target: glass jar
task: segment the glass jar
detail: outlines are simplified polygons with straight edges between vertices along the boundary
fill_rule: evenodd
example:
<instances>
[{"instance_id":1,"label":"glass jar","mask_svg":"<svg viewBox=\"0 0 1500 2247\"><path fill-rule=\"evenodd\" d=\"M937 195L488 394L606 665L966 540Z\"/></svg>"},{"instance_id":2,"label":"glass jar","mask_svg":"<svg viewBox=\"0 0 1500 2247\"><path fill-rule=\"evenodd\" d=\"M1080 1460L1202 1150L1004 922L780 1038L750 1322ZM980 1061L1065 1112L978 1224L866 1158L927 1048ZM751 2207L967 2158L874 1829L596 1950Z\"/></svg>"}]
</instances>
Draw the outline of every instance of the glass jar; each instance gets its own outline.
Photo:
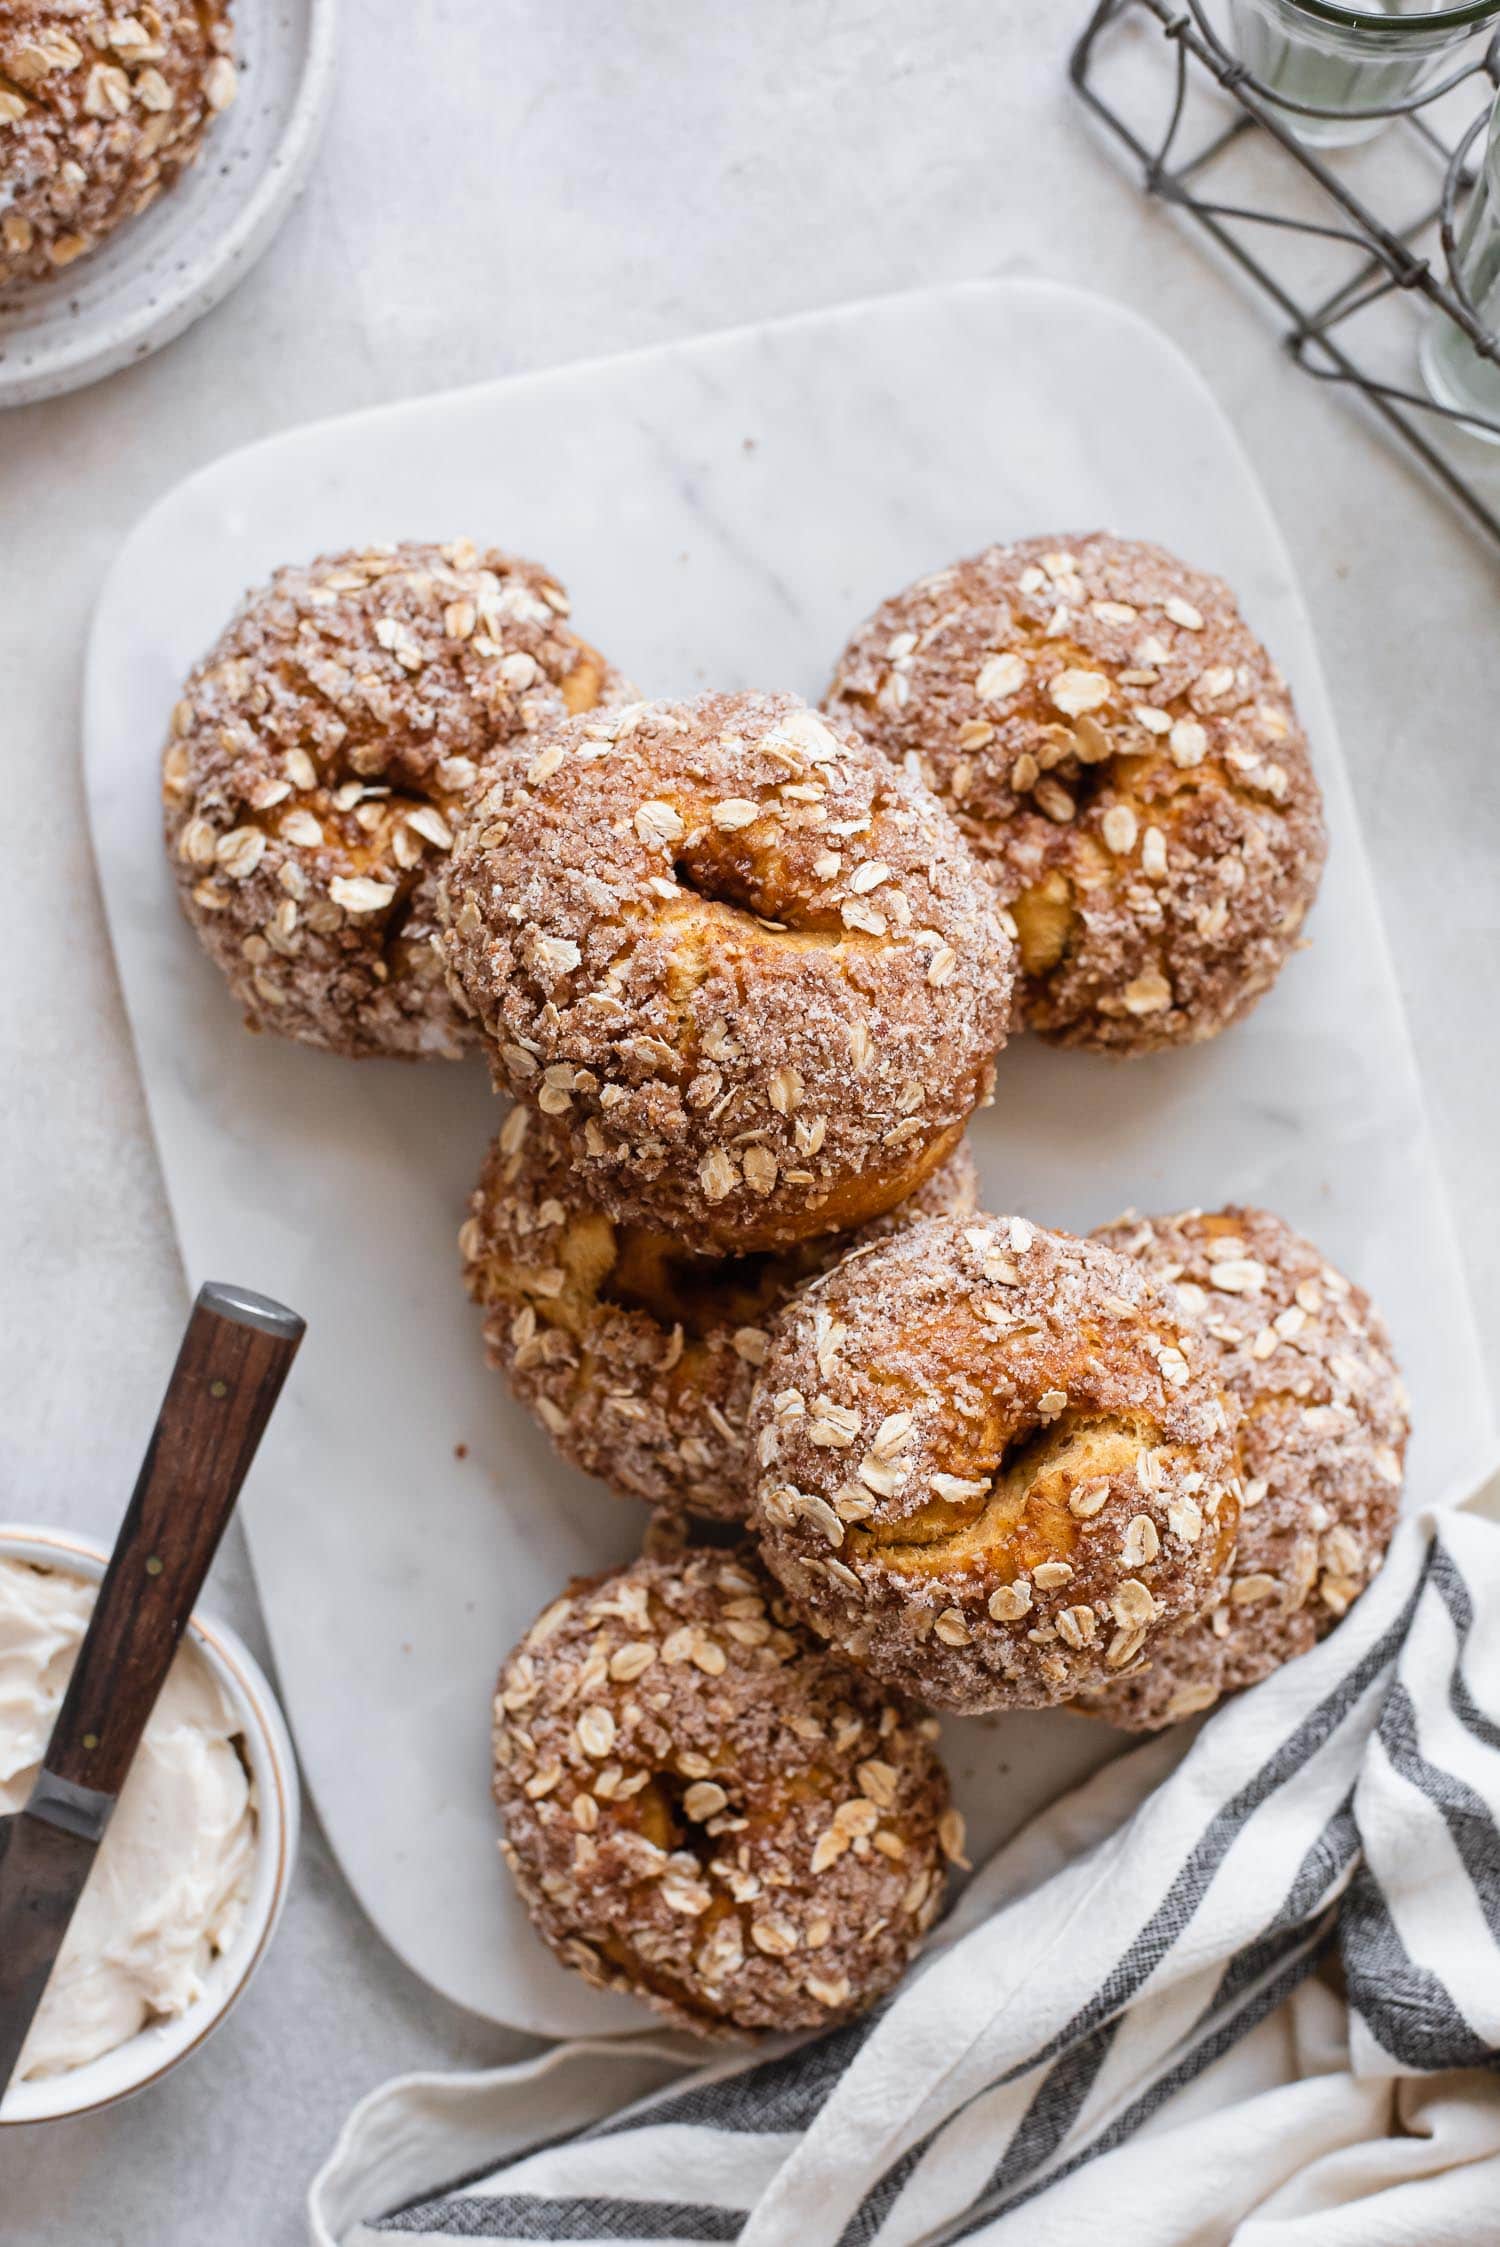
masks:
<instances>
[{"instance_id":1,"label":"glass jar","mask_svg":"<svg viewBox=\"0 0 1500 2247\"><path fill-rule=\"evenodd\" d=\"M1493 335L1500 335L1500 102L1499 98L1490 113L1484 158L1460 228L1453 263L1455 280L1484 327ZM1459 326L1445 314L1435 310L1426 325L1420 347L1420 363L1425 384L1436 403L1500 423L1500 365L1482 356ZM1477 435L1500 443L1500 430L1470 426Z\"/></svg>"},{"instance_id":2,"label":"glass jar","mask_svg":"<svg viewBox=\"0 0 1500 2247\"><path fill-rule=\"evenodd\" d=\"M1437 79L1444 57L1473 34L1500 21L1500 0L1470 0L1468 5L1433 6L1422 0L1369 0L1360 8L1338 4L1336 0L1229 0L1236 55L1272 95L1287 126L1302 142L1315 147L1349 146L1373 138L1389 120L1381 113L1422 93ZM1315 109L1323 114L1303 115L1299 107L1280 109L1282 101Z\"/></svg>"}]
</instances>

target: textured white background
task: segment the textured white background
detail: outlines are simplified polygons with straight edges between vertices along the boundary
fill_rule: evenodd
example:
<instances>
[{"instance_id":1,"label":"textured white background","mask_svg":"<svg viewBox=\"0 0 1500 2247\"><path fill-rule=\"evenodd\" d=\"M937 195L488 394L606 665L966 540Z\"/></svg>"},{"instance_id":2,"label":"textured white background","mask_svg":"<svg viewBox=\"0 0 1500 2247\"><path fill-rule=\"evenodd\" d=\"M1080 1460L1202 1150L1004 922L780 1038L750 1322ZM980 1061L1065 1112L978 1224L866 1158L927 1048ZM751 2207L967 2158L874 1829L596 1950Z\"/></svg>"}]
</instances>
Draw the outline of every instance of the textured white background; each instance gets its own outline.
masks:
<instances>
[{"instance_id":1,"label":"textured white background","mask_svg":"<svg viewBox=\"0 0 1500 2247\"><path fill-rule=\"evenodd\" d=\"M171 482L228 447L314 415L930 280L988 273L1050 274L1129 299L1160 322L1200 365L1235 420L1282 521L1314 617L1377 872L1492 1366L1500 1349L1500 1201L1493 1190L1500 970L1495 564L1348 413L1278 359L1262 315L1127 185L1085 129L1063 71L1080 5L963 0L920 11L892 0L760 0L754 9L690 8L672 0L348 1L334 116L312 185L267 259L229 302L162 355L92 391L0 420L0 740L10 820L0 1003L0 1511L108 1532L128 1492L186 1302L93 885L77 760L79 660L90 602L120 535ZM280 1943L234 2020L200 2059L141 2102L84 2123L0 2136L0 2230L19 2247L292 2247L306 2180L355 2096L397 2068L483 2064L508 2040L432 1999L382 1952L312 1832ZM242 1555L233 1543L218 1570L213 1603L262 1645Z\"/></svg>"}]
</instances>

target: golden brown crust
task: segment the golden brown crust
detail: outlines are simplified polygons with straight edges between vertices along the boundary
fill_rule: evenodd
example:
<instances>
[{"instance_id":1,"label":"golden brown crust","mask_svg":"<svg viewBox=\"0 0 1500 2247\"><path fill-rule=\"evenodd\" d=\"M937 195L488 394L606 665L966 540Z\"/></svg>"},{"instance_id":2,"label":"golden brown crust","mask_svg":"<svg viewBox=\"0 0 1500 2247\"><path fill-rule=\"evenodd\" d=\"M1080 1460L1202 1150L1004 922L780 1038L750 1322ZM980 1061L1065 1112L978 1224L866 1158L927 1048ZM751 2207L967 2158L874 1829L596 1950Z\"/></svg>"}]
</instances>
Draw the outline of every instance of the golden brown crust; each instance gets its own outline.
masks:
<instances>
[{"instance_id":1,"label":"golden brown crust","mask_svg":"<svg viewBox=\"0 0 1500 2247\"><path fill-rule=\"evenodd\" d=\"M1009 1010L1013 947L991 888L957 832L926 791L789 694L713 694L579 719L551 734L532 759L513 758L463 832L444 878L445 948L452 975L483 1024L502 1084L547 1117L589 1197L617 1217L734 1255L866 1223L908 1196L946 1157L987 1088Z\"/></svg>"},{"instance_id":2,"label":"golden brown crust","mask_svg":"<svg viewBox=\"0 0 1500 2247\"><path fill-rule=\"evenodd\" d=\"M0 286L21 278L43 279L76 261L123 220L143 210L197 158L207 126L236 96L230 8L219 0L152 0L120 12L73 0L10 0L0 12Z\"/></svg>"},{"instance_id":3,"label":"golden brown crust","mask_svg":"<svg viewBox=\"0 0 1500 2247\"><path fill-rule=\"evenodd\" d=\"M1101 534L1000 545L922 580L883 605L842 655L826 704L895 760L909 760L953 812L1018 922L1023 968L1017 1011L1026 1024L1054 1042L1131 1054L1211 1037L1252 1005L1279 973L1316 891L1326 850L1319 793L1288 690L1222 582L1143 542Z\"/></svg>"},{"instance_id":4,"label":"golden brown crust","mask_svg":"<svg viewBox=\"0 0 1500 2247\"><path fill-rule=\"evenodd\" d=\"M698 1256L663 1234L616 1223L586 1200L565 1156L517 1106L490 1150L459 1239L469 1293L484 1310L487 1353L572 1464L653 1505L727 1518L742 1518L750 1503L750 1460L743 1431L756 1369L765 1355L770 1325L797 1287L854 1249L926 1214L971 1212L977 1195L973 1160L964 1143L908 1202L854 1235L824 1235L778 1253L731 1259Z\"/></svg>"},{"instance_id":5,"label":"golden brown crust","mask_svg":"<svg viewBox=\"0 0 1500 2247\"><path fill-rule=\"evenodd\" d=\"M542 1939L593 1984L639 1995L678 2025L707 2036L827 2027L861 2012L899 1977L943 1905L943 1852L958 1856L963 1835L926 1722L790 1627L769 1580L750 1554L689 1550L574 1584L538 1621L503 1669L495 1705L495 1795L505 1819L504 1853Z\"/></svg>"},{"instance_id":6,"label":"golden brown crust","mask_svg":"<svg viewBox=\"0 0 1500 2247\"><path fill-rule=\"evenodd\" d=\"M845 1653L897 1688L958 1711L1055 1704L1133 1670L1160 1637L1199 1611L1224 1584L1239 1507L1231 1411L1182 1324L1138 1267L1097 1244L1047 1232L1021 1218L927 1219L804 1289L780 1320L754 1393L749 1430L761 1473L752 1517L767 1561L799 1611Z\"/></svg>"},{"instance_id":7,"label":"golden brown crust","mask_svg":"<svg viewBox=\"0 0 1500 2247\"><path fill-rule=\"evenodd\" d=\"M434 894L456 824L510 745L568 715L629 691L618 675L566 625L567 596L542 567L490 549L413 542L339 554L276 571L270 585L254 592L183 690L163 763L167 840L184 910L255 1027L270 1029L347 1056L452 1057L473 1041L468 1018L449 996L435 943Z\"/></svg>"},{"instance_id":8,"label":"golden brown crust","mask_svg":"<svg viewBox=\"0 0 1500 2247\"><path fill-rule=\"evenodd\" d=\"M1378 1568L1397 1518L1410 1414L1386 1330L1370 1299L1279 1218L1259 1209L1232 1207L1216 1212L1119 1221L1094 1235L1129 1257L1165 1287L1242 1413L1243 1506L1228 1595L1158 1648L1137 1674L1088 1699L1094 1712L1128 1729L1153 1730L1212 1705L1223 1694L1247 1686L1316 1643L1345 1612Z\"/></svg>"}]
</instances>

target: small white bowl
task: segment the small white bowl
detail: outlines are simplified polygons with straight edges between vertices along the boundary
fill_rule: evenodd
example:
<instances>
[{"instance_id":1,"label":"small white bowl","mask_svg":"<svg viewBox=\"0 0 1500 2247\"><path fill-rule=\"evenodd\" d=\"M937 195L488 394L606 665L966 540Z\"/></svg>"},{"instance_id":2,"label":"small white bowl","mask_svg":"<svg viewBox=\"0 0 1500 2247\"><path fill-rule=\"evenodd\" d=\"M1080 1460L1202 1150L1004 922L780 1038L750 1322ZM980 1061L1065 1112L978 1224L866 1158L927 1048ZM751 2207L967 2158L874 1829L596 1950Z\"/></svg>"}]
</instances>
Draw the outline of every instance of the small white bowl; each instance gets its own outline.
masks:
<instances>
[{"instance_id":1,"label":"small white bowl","mask_svg":"<svg viewBox=\"0 0 1500 2247\"><path fill-rule=\"evenodd\" d=\"M194 1614L187 1634L218 1680L241 1720L241 1735L255 1790L258 1830L250 1890L241 1924L228 1951L213 1963L204 1994L180 2016L154 2023L101 2057L58 2075L11 2085L0 2105L0 2127L78 2116L147 2088L199 2047L226 2016L248 1984L270 1945L288 1893L300 1827L299 1789L293 1748L283 1717L262 1671L235 1633L222 1624ZM98 1582L104 1573L107 1555L68 1533L45 1528L0 1527L0 1559L18 1559Z\"/></svg>"}]
</instances>

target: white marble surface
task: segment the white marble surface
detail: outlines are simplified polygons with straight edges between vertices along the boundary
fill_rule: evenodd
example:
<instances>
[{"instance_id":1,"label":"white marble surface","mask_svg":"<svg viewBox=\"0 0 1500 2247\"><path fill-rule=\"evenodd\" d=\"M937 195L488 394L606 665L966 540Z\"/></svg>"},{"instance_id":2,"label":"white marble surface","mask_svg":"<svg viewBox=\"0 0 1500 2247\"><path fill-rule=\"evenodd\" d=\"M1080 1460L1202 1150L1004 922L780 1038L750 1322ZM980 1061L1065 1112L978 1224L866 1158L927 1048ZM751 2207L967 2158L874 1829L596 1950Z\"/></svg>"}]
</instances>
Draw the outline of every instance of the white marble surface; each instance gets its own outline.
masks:
<instances>
[{"instance_id":1,"label":"white marble surface","mask_svg":"<svg viewBox=\"0 0 1500 2247\"><path fill-rule=\"evenodd\" d=\"M1062 75L1075 8L973 0L917 12L885 0L764 0L753 10L691 10L660 0L601 8L367 0L347 18L341 80L320 168L280 241L236 296L165 353L94 391L0 421L0 721L18 841L7 857L10 944L0 994L1 1321L6 1340L0 1479L6 1510L104 1530L127 1491L185 1303L89 864L77 759L79 665L86 615L113 550L135 517L185 471L235 444L317 414L929 280L996 272L1057 274L1137 302L1185 346L1228 407L1278 513L1311 607L1378 878L1492 1368L1500 1348L1500 1210L1491 1180L1500 1034L1494 657L1496 566L1355 420L1280 361L1260 314L1124 182L1084 129ZM349 1899L314 1835L276 1952L236 2018L198 2062L143 2102L76 2126L0 2139L0 2199L8 2242L292 2247L306 2178L354 2096L397 2067L480 2064L508 2041L427 1994L389 1957ZM218 1569L218 1606L263 1644L240 1547Z\"/></svg>"},{"instance_id":2,"label":"white marble surface","mask_svg":"<svg viewBox=\"0 0 1500 2247\"><path fill-rule=\"evenodd\" d=\"M182 676L240 597L287 553L311 554L406 527L496 524L520 551L542 551L572 592L579 626L650 692L772 681L817 694L849 629L887 589L998 536L1040 524L1123 524L1224 573L1289 677L1322 783L1333 848L1304 952L1232 1036L1123 1069L1023 1039L1002 1058L995 1104L970 1127L984 1205L1085 1229L1125 1208L1245 1201L1279 1209L1391 1308L1418 1429L1407 1464L1413 1503L1472 1484L1494 1451L1457 1256L1312 631L1273 522L1213 394L1160 331L1095 293L1014 278L923 289L315 424L234 453L176 488L127 540L106 582L88 652L83 741L90 816L111 931L177 1234L191 1274L232 1273L297 1305L310 1322L298 1369L240 1509L307 1780L344 1871L383 1935L436 1988L493 2020L551 2036L647 2025L643 2010L590 1990L536 1945L513 1887L498 1879L486 1774L494 1664L568 1579L636 1547L640 1513L569 1467L482 1365L473 1312L456 1283L454 1233L499 1113L481 1068L350 1068L277 1040L250 1039L175 906L154 785L160 736ZM950 1723L944 1747L976 1857L1123 1744L1109 1729L1055 1711L1023 1722Z\"/></svg>"}]
</instances>

